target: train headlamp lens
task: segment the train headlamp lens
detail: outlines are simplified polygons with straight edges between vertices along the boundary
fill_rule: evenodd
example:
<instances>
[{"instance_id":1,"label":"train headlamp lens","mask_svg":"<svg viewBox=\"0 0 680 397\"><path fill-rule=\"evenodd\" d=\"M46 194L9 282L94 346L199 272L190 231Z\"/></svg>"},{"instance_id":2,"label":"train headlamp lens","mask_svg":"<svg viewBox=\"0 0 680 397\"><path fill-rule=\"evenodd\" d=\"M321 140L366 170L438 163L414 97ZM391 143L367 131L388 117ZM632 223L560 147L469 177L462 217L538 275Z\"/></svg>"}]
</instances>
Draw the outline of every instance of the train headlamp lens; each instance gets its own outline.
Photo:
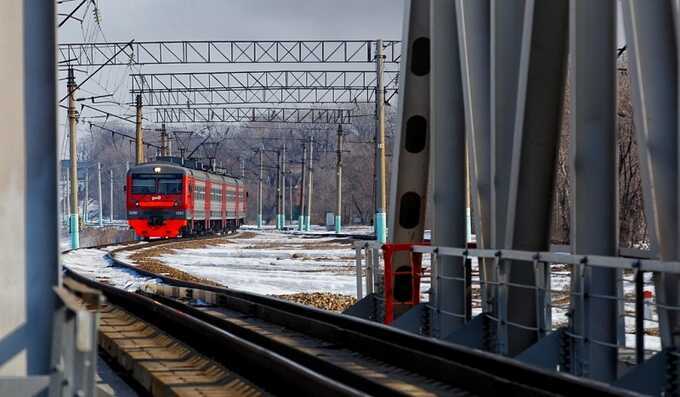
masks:
<instances>
[{"instance_id":1,"label":"train headlamp lens","mask_svg":"<svg viewBox=\"0 0 680 397\"><path fill-rule=\"evenodd\" d=\"M154 170L155 173L161 173L161 167L155 167Z\"/></svg>"}]
</instances>

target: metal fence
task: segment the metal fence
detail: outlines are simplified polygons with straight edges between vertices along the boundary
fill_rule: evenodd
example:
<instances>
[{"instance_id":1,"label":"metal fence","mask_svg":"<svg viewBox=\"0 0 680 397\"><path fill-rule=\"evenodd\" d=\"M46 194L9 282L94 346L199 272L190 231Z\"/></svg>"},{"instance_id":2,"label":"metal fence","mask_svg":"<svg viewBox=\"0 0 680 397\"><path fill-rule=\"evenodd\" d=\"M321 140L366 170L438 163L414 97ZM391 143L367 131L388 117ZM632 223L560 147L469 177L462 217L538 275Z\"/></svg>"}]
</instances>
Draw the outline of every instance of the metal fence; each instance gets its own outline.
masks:
<instances>
[{"instance_id":1,"label":"metal fence","mask_svg":"<svg viewBox=\"0 0 680 397\"><path fill-rule=\"evenodd\" d=\"M514 358L558 371L587 377L593 365L599 365L603 355L616 360L618 380L632 373L635 366L645 363L662 352L658 315L660 310L679 311L680 307L669 305L657 298L653 280L663 274L680 274L680 262L665 262L653 259L580 255L558 252L534 252L511 250L470 249L414 245L410 252L422 255L424 268L431 268L431 278L422 280L423 285L431 284L423 290L430 298L411 310L419 312L415 315L403 314L393 325L427 336L469 345L495 353L508 355L508 336L515 328L534 333L538 348L534 351L530 348ZM378 242L355 242L358 298L371 296L375 303L375 315L371 318L377 321L384 321L385 301L382 281L384 269L382 248ZM582 320L588 299L591 305L595 302L616 302L616 319L601 319L602 323L614 321L616 330L616 340L600 339ZM537 323L529 326L508 319L508 297L511 288L531 291L534 297ZM612 269L617 272L616 293L609 295L593 293L584 276L594 269ZM663 366L664 390L677 390L678 368L671 363L679 361L680 355L667 349ZM464 302L462 311L450 311L438 296L439 289L450 288L456 282L466 287L454 289L464 293L458 298ZM531 266L535 279L525 283L510 282L509 274L514 266ZM461 277L451 277L439 267L445 257L459 258L455 266L462 266L458 273ZM451 321L458 321L461 330L447 334L440 331ZM484 274L483 268L492 269L496 274ZM489 266L478 266L485 261L491 262Z\"/></svg>"}]
</instances>

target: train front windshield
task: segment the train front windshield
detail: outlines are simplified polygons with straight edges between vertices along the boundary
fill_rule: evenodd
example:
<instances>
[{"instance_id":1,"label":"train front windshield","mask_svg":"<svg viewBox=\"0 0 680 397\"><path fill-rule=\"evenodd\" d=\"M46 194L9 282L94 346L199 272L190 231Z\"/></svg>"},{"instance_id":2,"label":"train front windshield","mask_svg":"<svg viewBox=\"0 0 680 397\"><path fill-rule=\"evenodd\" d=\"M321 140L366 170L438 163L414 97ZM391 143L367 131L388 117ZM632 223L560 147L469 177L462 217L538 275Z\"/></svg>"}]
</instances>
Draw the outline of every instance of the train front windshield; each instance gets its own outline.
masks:
<instances>
[{"instance_id":1,"label":"train front windshield","mask_svg":"<svg viewBox=\"0 0 680 397\"><path fill-rule=\"evenodd\" d=\"M182 194L182 175L175 175L167 174L163 175L153 174L138 174L132 176L132 185L131 194Z\"/></svg>"}]
</instances>

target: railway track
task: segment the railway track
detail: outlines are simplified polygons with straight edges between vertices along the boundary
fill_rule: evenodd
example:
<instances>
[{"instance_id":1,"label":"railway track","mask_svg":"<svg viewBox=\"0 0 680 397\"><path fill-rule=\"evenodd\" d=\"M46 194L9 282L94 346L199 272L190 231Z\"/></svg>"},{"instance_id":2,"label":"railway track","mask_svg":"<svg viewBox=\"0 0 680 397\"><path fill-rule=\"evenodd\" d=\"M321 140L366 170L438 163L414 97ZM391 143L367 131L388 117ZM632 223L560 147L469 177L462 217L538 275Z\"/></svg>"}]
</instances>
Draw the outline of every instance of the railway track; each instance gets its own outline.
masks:
<instances>
[{"instance_id":1,"label":"railway track","mask_svg":"<svg viewBox=\"0 0 680 397\"><path fill-rule=\"evenodd\" d=\"M325 311L273 298L215 286L176 280L146 272L140 274L162 279L165 284L150 284L136 293L127 292L68 271L67 277L102 292L112 306L158 329L243 378L244 384L253 385L263 392L279 395L412 395L421 396L444 395L561 395L596 394L603 395L633 395L603 384L537 369L503 357L422 337L379 324L348 316ZM134 267L118 260L113 255L109 258L116 265L136 271Z\"/></svg>"}]
</instances>

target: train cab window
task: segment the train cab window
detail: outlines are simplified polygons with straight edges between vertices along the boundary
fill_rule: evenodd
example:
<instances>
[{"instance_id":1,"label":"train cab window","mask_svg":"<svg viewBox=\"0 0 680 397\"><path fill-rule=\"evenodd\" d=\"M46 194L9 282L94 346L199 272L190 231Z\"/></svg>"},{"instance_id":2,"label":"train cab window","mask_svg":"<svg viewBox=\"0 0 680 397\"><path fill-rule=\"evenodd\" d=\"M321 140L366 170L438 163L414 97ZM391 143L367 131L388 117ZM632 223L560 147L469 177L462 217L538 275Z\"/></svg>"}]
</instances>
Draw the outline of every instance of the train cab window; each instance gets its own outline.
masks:
<instances>
[{"instance_id":1,"label":"train cab window","mask_svg":"<svg viewBox=\"0 0 680 397\"><path fill-rule=\"evenodd\" d=\"M154 194L156 190L156 179L153 177L138 176L134 176L132 180L132 189L131 194Z\"/></svg>"},{"instance_id":2,"label":"train cab window","mask_svg":"<svg viewBox=\"0 0 680 397\"><path fill-rule=\"evenodd\" d=\"M159 179L159 194L181 194L183 186L182 185L182 178L170 178L168 179Z\"/></svg>"}]
</instances>

